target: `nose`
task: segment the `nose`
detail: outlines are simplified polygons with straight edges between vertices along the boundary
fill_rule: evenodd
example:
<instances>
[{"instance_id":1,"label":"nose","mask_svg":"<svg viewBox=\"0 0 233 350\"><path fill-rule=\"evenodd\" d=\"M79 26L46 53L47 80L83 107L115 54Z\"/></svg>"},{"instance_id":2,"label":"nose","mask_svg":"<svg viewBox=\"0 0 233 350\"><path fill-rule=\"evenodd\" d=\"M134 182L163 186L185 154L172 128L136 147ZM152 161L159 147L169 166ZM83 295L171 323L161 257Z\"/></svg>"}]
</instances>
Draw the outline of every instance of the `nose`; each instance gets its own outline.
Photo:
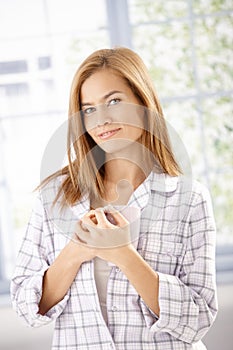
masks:
<instances>
[{"instance_id":1,"label":"nose","mask_svg":"<svg viewBox=\"0 0 233 350\"><path fill-rule=\"evenodd\" d=\"M97 127L98 127L108 124L112 123L112 119L105 105L102 105L98 112L97 119Z\"/></svg>"},{"instance_id":2,"label":"nose","mask_svg":"<svg viewBox=\"0 0 233 350\"><path fill-rule=\"evenodd\" d=\"M100 119L102 120L98 120L97 127L101 127L102 125L106 125L111 123L111 119L110 118L106 118L105 120Z\"/></svg>"},{"instance_id":3,"label":"nose","mask_svg":"<svg viewBox=\"0 0 233 350\"><path fill-rule=\"evenodd\" d=\"M90 130L96 128L96 127L100 127L107 124L111 124L112 123L112 119L109 112L105 107L106 106L99 106L99 108L96 108L96 112L90 115L90 117L85 117L84 120L86 130Z\"/></svg>"}]
</instances>

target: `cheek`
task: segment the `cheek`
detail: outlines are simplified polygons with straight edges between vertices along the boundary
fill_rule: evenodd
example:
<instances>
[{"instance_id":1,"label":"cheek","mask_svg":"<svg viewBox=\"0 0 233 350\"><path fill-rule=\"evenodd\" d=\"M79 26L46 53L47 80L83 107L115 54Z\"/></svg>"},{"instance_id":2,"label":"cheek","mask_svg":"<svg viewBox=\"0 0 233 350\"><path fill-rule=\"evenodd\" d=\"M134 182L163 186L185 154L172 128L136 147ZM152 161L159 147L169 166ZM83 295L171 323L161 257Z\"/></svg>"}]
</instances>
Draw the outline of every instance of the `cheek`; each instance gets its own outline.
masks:
<instances>
[{"instance_id":1,"label":"cheek","mask_svg":"<svg viewBox=\"0 0 233 350\"><path fill-rule=\"evenodd\" d=\"M139 127L128 127L128 132L125 134L128 134L129 139L133 140L137 140L141 137L143 132L143 128Z\"/></svg>"},{"instance_id":2,"label":"cheek","mask_svg":"<svg viewBox=\"0 0 233 350\"><path fill-rule=\"evenodd\" d=\"M91 122L91 118L84 117L83 122L84 122L84 126L87 132L90 133L92 131L93 127L93 123Z\"/></svg>"},{"instance_id":3,"label":"cheek","mask_svg":"<svg viewBox=\"0 0 233 350\"><path fill-rule=\"evenodd\" d=\"M135 121L135 127L136 127L141 130L141 131L145 129L144 127L145 125L145 119L146 117L144 112L142 111L144 110L139 110L138 113L135 114L135 118L134 123Z\"/></svg>"},{"instance_id":4,"label":"cheek","mask_svg":"<svg viewBox=\"0 0 233 350\"><path fill-rule=\"evenodd\" d=\"M95 140L96 143L95 131L97 126L96 123L95 117L94 116L92 117L88 117L84 118L84 125L85 129L87 132L91 137L91 138Z\"/></svg>"},{"instance_id":5,"label":"cheek","mask_svg":"<svg viewBox=\"0 0 233 350\"><path fill-rule=\"evenodd\" d=\"M95 135L93 131L93 129L88 130L86 127L87 132L92 139L96 141Z\"/></svg>"}]
</instances>

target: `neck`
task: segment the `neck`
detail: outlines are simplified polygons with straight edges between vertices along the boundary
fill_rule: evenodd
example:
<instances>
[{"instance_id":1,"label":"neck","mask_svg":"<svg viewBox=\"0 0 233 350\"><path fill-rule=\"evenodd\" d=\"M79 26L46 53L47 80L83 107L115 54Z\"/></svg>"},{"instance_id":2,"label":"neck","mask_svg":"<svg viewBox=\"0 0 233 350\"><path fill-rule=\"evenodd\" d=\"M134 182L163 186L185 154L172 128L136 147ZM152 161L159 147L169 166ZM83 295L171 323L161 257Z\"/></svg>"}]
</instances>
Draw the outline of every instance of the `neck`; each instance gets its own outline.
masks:
<instances>
[{"instance_id":1,"label":"neck","mask_svg":"<svg viewBox=\"0 0 233 350\"><path fill-rule=\"evenodd\" d=\"M105 180L104 178L105 186L105 200L114 204L127 204L130 197L134 191L145 179L148 175L150 170L144 157L144 160L140 147L138 151L135 147L131 152L122 154L107 154L106 158L105 169Z\"/></svg>"},{"instance_id":2,"label":"neck","mask_svg":"<svg viewBox=\"0 0 233 350\"><path fill-rule=\"evenodd\" d=\"M105 190L102 198L100 198L96 201L92 201L92 207L99 207L105 206L109 204L114 205L126 205L129 199L134 191L145 179L147 175L144 171L135 164L125 159L112 159L105 163L105 173L104 186Z\"/></svg>"},{"instance_id":3,"label":"neck","mask_svg":"<svg viewBox=\"0 0 233 350\"><path fill-rule=\"evenodd\" d=\"M116 184L120 181L123 180L129 181L133 187L138 186L148 175L151 170L152 166L151 157L151 152L142 144L138 142L133 142L117 152L113 153L106 153L106 157L105 170L106 180L112 182Z\"/></svg>"},{"instance_id":4,"label":"neck","mask_svg":"<svg viewBox=\"0 0 233 350\"><path fill-rule=\"evenodd\" d=\"M122 158L120 159L114 159L108 160L105 164L105 182L116 186L121 184L123 187L125 183L129 183L134 190L137 187L143 182L147 175L144 171L143 168L136 163L127 159Z\"/></svg>"},{"instance_id":5,"label":"neck","mask_svg":"<svg viewBox=\"0 0 233 350\"><path fill-rule=\"evenodd\" d=\"M99 198L96 203L92 203L93 207L104 206L111 203L113 205L125 205L136 188L143 182L150 172L152 168L152 163L150 159L151 154L142 144L134 143L131 147L127 147L115 153L106 153L105 165L104 192L103 198Z\"/></svg>"}]
</instances>

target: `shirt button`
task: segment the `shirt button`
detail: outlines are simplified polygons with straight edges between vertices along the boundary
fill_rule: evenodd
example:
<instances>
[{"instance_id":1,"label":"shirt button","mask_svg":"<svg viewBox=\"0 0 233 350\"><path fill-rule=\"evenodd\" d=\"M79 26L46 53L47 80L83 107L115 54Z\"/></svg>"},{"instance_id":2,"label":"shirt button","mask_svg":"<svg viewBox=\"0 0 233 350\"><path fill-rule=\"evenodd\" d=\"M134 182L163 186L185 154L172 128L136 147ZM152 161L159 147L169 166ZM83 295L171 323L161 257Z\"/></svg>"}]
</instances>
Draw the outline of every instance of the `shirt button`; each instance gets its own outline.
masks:
<instances>
[{"instance_id":1,"label":"shirt button","mask_svg":"<svg viewBox=\"0 0 233 350\"><path fill-rule=\"evenodd\" d=\"M120 270L117 266L115 270L117 272L119 272Z\"/></svg>"},{"instance_id":2,"label":"shirt button","mask_svg":"<svg viewBox=\"0 0 233 350\"><path fill-rule=\"evenodd\" d=\"M111 310L112 308L112 311L117 311L118 310L117 306L112 306Z\"/></svg>"}]
</instances>

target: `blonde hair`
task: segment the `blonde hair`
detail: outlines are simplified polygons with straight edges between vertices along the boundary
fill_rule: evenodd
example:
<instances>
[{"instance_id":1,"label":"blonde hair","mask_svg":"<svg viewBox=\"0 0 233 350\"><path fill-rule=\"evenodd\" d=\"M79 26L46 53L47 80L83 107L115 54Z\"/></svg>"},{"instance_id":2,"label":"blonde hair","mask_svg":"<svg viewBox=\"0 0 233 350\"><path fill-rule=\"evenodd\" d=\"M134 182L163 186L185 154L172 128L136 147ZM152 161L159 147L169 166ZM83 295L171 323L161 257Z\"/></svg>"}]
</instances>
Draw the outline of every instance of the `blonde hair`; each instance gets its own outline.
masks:
<instances>
[{"instance_id":1,"label":"blonde hair","mask_svg":"<svg viewBox=\"0 0 233 350\"><path fill-rule=\"evenodd\" d=\"M94 52L84 60L75 74L73 80L71 87L69 104L68 135L67 139L68 145L68 166L53 174L44 180L40 186L61 175L66 175L61 184L55 200L56 202L61 196L61 205L74 205L81 197L83 193L88 192L89 195L95 197L102 196L104 192L104 161L105 157L104 152L98 147L94 141L85 130L81 115L81 107L80 94L82 86L86 79L96 72L102 69L110 69L124 79L135 95L146 108L153 113L153 118L148 118L146 129L141 140L141 142L155 157L163 172L175 177L181 173L179 166L174 158L162 109L147 69L141 58L133 51L127 48L120 47L112 49L102 49Z\"/></svg>"}]
</instances>

